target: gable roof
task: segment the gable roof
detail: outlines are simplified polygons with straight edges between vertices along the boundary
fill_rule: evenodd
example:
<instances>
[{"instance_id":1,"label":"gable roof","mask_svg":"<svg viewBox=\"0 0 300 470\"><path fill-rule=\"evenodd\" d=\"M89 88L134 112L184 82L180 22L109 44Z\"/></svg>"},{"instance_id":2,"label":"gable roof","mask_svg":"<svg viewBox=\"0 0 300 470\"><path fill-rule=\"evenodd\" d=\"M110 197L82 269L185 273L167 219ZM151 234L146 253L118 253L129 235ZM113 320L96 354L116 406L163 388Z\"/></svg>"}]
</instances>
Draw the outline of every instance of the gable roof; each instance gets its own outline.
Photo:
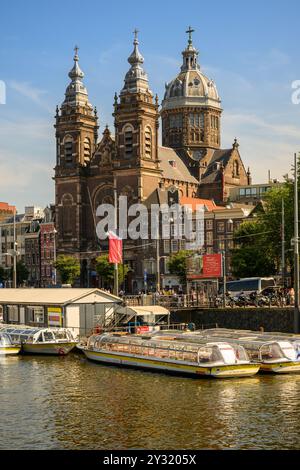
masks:
<instances>
[{"instance_id":1,"label":"gable roof","mask_svg":"<svg viewBox=\"0 0 300 470\"><path fill-rule=\"evenodd\" d=\"M195 184L199 184L198 180L191 174L189 170L175 150L167 147L158 147L158 157L160 161L160 165L163 173L163 178L168 179L180 181L187 182Z\"/></svg>"},{"instance_id":2,"label":"gable roof","mask_svg":"<svg viewBox=\"0 0 300 470\"><path fill-rule=\"evenodd\" d=\"M206 212L210 212L217 209L219 209L222 207L217 206L213 200L201 199L200 198L182 197L180 200L180 204L183 205L191 205L194 212L197 208L197 205L203 205Z\"/></svg>"},{"instance_id":3,"label":"gable roof","mask_svg":"<svg viewBox=\"0 0 300 470\"><path fill-rule=\"evenodd\" d=\"M96 288L95 289L71 288L37 288L33 289L29 288L22 288L14 289L8 288L10 289L0 289L0 304L13 303L13 304L44 305L66 305L72 303L114 303L121 302L121 299Z\"/></svg>"}]
</instances>

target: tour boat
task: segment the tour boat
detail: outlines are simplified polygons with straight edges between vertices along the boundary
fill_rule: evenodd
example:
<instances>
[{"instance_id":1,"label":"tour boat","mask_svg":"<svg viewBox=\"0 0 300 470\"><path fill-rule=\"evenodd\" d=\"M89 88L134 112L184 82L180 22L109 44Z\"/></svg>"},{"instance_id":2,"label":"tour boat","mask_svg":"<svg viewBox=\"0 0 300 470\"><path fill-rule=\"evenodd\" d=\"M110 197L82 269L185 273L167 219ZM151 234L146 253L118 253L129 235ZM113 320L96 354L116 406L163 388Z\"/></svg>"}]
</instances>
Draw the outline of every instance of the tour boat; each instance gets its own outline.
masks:
<instances>
[{"instance_id":1,"label":"tour boat","mask_svg":"<svg viewBox=\"0 0 300 470\"><path fill-rule=\"evenodd\" d=\"M9 336L5 333L0 333L0 356L5 355L17 355L20 351L21 347L22 346L13 344Z\"/></svg>"},{"instance_id":2,"label":"tour boat","mask_svg":"<svg viewBox=\"0 0 300 470\"><path fill-rule=\"evenodd\" d=\"M216 331L223 332L222 335L227 337L233 333L243 334L250 335L264 341L272 341L276 340L285 341L289 341L293 346L296 352L296 360L300 360L300 335L292 333L272 332L258 332L252 331L238 332L238 330L222 329L216 330L206 330L210 332L214 332L214 335Z\"/></svg>"},{"instance_id":3,"label":"tour boat","mask_svg":"<svg viewBox=\"0 0 300 470\"><path fill-rule=\"evenodd\" d=\"M192 344L185 342L163 340L147 339L132 335L123 336L115 334L104 334L100 335L94 335L89 338L86 346L80 347L89 360L121 366L126 366L187 375L198 377L202 376L220 378L252 376L259 372L260 365L251 363L243 347L234 347L223 342L209 342L201 344Z\"/></svg>"},{"instance_id":4,"label":"tour boat","mask_svg":"<svg viewBox=\"0 0 300 470\"><path fill-rule=\"evenodd\" d=\"M213 329L211 330L195 331L192 335L186 334L181 340L190 342L194 339L197 343L197 338L205 339L207 341L225 341L232 345L237 344L243 346L247 352L250 359L255 362L259 362L261 365L260 371L280 374L287 373L300 373L300 362L297 358L297 353L295 348L291 341L286 338L279 338L268 336L264 336L258 332L251 332L232 330Z\"/></svg>"},{"instance_id":5,"label":"tour boat","mask_svg":"<svg viewBox=\"0 0 300 470\"><path fill-rule=\"evenodd\" d=\"M56 355L66 355L79 343L74 338L71 330L64 328L26 328L14 326L7 327L1 330L1 333L6 333L9 337L14 345L20 345L22 353Z\"/></svg>"}]
</instances>

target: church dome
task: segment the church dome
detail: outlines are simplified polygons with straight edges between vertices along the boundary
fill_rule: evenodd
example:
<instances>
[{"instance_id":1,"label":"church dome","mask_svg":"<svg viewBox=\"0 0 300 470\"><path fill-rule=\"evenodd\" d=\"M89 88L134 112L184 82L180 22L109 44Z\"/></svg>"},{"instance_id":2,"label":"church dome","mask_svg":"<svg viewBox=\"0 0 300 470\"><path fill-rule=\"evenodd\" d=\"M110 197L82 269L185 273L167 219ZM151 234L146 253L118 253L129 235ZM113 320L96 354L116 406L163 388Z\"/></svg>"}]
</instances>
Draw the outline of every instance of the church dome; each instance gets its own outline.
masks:
<instances>
[{"instance_id":1,"label":"church dome","mask_svg":"<svg viewBox=\"0 0 300 470\"><path fill-rule=\"evenodd\" d=\"M221 109L221 100L219 96L217 88L213 80L210 79L202 73L198 60L198 51L193 47L191 36L192 30L189 30L190 36L187 48L183 52L183 64L180 72L175 79L166 84L166 89L164 99L162 103L162 110L164 110L188 106L201 106L205 107L208 106Z\"/></svg>"}]
</instances>

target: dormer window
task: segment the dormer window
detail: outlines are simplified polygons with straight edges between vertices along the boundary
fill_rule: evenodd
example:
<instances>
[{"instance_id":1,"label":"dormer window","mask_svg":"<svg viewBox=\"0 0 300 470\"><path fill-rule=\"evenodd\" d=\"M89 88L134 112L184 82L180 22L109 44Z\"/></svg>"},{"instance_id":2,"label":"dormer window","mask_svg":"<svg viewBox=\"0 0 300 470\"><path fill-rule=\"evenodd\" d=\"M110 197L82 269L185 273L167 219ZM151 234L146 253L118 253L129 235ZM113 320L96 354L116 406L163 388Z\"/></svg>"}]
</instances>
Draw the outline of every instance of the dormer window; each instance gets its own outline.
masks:
<instances>
[{"instance_id":1,"label":"dormer window","mask_svg":"<svg viewBox=\"0 0 300 470\"><path fill-rule=\"evenodd\" d=\"M174 168L176 168L177 164L176 166L176 161L174 160L169 160L169 164Z\"/></svg>"}]
</instances>

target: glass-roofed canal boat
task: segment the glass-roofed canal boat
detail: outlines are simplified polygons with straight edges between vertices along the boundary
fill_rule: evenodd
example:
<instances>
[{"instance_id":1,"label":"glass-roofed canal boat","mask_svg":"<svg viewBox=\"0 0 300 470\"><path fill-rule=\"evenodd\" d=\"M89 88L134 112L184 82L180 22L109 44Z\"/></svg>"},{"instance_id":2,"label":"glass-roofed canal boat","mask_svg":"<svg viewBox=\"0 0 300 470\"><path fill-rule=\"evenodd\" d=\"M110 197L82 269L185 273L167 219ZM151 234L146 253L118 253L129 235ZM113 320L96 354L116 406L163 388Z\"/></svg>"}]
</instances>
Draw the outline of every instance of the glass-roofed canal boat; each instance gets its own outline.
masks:
<instances>
[{"instance_id":1,"label":"glass-roofed canal boat","mask_svg":"<svg viewBox=\"0 0 300 470\"><path fill-rule=\"evenodd\" d=\"M259 371L260 365L251 363L243 347L239 346L234 347L224 342L213 341L196 344L176 341L148 339L132 335L103 334L94 335L89 338L86 346L80 346L87 358L93 361L115 365L155 370L158 371L200 377L211 377L220 378L253 376Z\"/></svg>"},{"instance_id":2,"label":"glass-roofed canal boat","mask_svg":"<svg viewBox=\"0 0 300 470\"><path fill-rule=\"evenodd\" d=\"M288 373L300 373L300 362L297 358L297 353L293 344L287 337L274 337L254 332L222 329L212 329L210 330L201 330L191 333L177 333L177 340L182 341L197 343L204 341L224 341L232 345L239 345L244 347L251 361L261 363L260 372L281 374Z\"/></svg>"},{"instance_id":3,"label":"glass-roofed canal boat","mask_svg":"<svg viewBox=\"0 0 300 470\"><path fill-rule=\"evenodd\" d=\"M9 336L5 333L0 333L0 356L7 355L16 355L20 352L21 346L19 345L13 344Z\"/></svg>"},{"instance_id":4,"label":"glass-roofed canal boat","mask_svg":"<svg viewBox=\"0 0 300 470\"><path fill-rule=\"evenodd\" d=\"M5 333L14 345L20 345L22 353L54 355L66 355L79 343L74 337L71 330L64 328L34 328L11 325L12 326L7 326L1 329L1 333Z\"/></svg>"}]
</instances>

